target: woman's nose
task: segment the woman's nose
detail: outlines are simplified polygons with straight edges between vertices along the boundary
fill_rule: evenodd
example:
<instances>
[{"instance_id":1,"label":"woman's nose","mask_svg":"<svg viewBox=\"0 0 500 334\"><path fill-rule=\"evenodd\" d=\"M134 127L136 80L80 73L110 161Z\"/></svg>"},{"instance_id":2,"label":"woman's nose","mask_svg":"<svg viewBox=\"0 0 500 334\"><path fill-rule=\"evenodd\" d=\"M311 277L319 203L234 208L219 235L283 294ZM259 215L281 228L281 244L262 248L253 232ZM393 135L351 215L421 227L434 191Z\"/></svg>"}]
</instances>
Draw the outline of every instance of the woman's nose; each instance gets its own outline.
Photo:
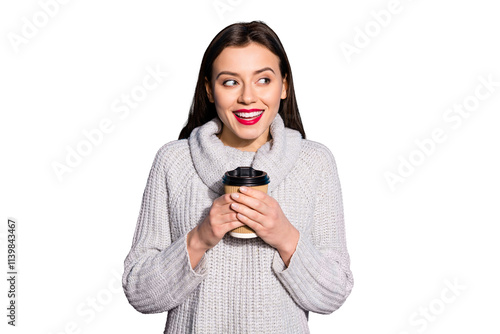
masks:
<instances>
[{"instance_id":1,"label":"woman's nose","mask_svg":"<svg viewBox=\"0 0 500 334\"><path fill-rule=\"evenodd\" d=\"M256 101L256 97L255 92L252 86L248 84L246 84L242 86L241 93L238 100L239 103L250 104L255 102Z\"/></svg>"}]
</instances>

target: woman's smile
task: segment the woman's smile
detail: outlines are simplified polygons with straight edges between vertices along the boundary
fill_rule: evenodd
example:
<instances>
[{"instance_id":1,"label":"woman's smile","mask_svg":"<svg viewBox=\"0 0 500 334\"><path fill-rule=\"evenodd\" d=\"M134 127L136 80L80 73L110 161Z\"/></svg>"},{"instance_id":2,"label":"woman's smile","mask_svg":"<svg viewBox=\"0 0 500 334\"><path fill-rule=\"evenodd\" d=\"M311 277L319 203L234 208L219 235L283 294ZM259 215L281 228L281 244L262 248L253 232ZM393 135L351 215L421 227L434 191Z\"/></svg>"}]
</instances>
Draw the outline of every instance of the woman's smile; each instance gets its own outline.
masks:
<instances>
[{"instance_id":1,"label":"woman's smile","mask_svg":"<svg viewBox=\"0 0 500 334\"><path fill-rule=\"evenodd\" d=\"M246 125L252 125L258 122L261 118L265 110L261 109L241 109L234 112L233 113L236 118L241 124Z\"/></svg>"}]
</instances>

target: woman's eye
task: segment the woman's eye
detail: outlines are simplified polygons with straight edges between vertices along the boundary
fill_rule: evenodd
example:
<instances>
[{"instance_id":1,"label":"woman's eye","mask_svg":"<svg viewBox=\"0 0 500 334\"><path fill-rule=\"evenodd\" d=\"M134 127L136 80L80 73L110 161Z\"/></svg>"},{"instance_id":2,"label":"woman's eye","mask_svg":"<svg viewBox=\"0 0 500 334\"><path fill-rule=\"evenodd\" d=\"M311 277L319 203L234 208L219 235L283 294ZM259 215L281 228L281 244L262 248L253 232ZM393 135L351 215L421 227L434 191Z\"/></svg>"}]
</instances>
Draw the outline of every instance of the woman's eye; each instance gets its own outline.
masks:
<instances>
[{"instance_id":1,"label":"woman's eye","mask_svg":"<svg viewBox=\"0 0 500 334\"><path fill-rule=\"evenodd\" d=\"M227 80L223 82L223 85L228 86L233 86L237 84L237 82L236 81L231 79L232 80Z\"/></svg>"},{"instance_id":2,"label":"woman's eye","mask_svg":"<svg viewBox=\"0 0 500 334\"><path fill-rule=\"evenodd\" d=\"M268 78L262 78L257 82L266 84L270 82L270 79Z\"/></svg>"}]
</instances>

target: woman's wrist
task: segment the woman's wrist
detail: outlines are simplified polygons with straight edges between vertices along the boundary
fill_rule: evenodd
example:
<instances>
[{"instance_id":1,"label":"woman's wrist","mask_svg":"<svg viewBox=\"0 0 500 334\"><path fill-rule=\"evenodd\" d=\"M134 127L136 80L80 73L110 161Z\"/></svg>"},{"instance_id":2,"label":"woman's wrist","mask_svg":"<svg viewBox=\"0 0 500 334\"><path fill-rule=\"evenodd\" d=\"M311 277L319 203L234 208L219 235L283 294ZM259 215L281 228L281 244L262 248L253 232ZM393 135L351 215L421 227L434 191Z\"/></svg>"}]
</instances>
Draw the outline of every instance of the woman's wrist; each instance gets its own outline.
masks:
<instances>
[{"instance_id":1,"label":"woman's wrist","mask_svg":"<svg viewBox=\"0 0 500 334\"><path fill-rule=\"evenodd\" d=\"M291 226L290 235L283 240L285 241L277 250L287 268L289 264L292 257L295 252L300 236L300 232L293 226Z\"/></svg>"},{"instance_id":2,"label":"woman's wrist","mask_svg":"<svg viewBox=\"0 0 500 334\"><path fill-rule=\"evenodd\" d=\"M205 247L199 236L198 230L198 226L194 227L187 235L187 248L189 255L191 266L194 269L205 253L209 248Z\"/></svg>"}]
</instances>

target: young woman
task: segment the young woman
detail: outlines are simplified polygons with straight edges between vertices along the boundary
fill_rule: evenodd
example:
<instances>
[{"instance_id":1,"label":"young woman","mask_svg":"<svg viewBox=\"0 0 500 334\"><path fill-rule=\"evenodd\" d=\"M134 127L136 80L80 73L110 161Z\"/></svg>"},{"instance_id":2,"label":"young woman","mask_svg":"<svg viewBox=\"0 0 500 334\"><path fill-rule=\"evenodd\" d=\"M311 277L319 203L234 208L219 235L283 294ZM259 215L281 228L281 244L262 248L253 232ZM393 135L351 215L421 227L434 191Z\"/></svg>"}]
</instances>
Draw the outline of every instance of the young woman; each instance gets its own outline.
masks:
<instances>
[{"instance_id":1,"label":"young woman","mask_svg":"<svg viewBox=\"0 0 500 334\"><path fill-rule=\"evenodd\" d=\"M295 97L291 68L282 45L276 34L264 22L233 23L221 31L211 42L204 55L188 120L177 141L170 142L160 148L154 160L145 190L131 250L124 262L123 287L130 304L141 313L169 312L164 333L308 333L308 312L328 314L340 307L351 292L353 281L346 244L341 190L334 157L324 145L306 139ZM222 179L223 174L240 166L249 166L267 172L270 178L268 194L243 186L238 193L224 194ZM244 224L252 228L259 237L251 239L238 239L229 235L229 231Z\"/></svg>"}]
</instances>

